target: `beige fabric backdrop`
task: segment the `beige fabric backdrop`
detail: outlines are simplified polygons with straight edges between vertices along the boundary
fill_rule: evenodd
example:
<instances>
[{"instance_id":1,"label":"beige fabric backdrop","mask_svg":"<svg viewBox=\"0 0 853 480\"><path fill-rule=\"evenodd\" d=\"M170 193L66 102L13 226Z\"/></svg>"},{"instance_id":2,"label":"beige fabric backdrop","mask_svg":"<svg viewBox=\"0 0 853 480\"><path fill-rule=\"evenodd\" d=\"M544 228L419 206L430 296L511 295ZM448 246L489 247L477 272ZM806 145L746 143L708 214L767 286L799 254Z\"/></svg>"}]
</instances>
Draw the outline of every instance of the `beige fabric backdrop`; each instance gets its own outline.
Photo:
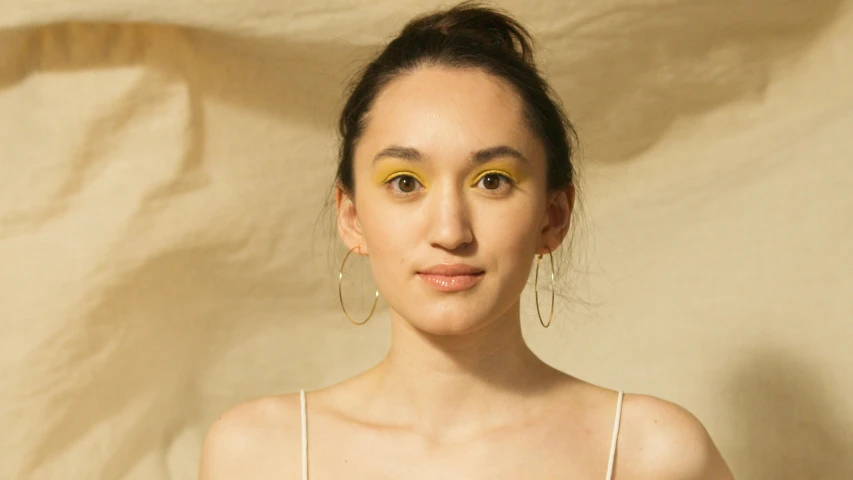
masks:
<instances>
[{"instance_id":1,"label":"beige fabric backdrop","mask_svg":"<svg viewBox=\"0 0 853 480\"><path fill-rule=\"evenodd\" d=\"M0 15L0 479L194 479L202 436L213 418L229 405L255 396L324 386L367 368L384 355L389 339L385 311L363 328L352 327L338 311L335 265L342 257L324 204L335 168L334 118L340 103L342 81L409 17L438 4L426 1L116 0L2 0ZM853 12L848 1L695 0L525 1L500 2L529 26L540 42L542 64L577 125L585 149L572 302L561 304L553 328L542 330L525 292L524 333L540 355L567 371L608 387L661 396L686 406L704 422L740 479L853 479L853 216Z\"/></svg>"}]
</instances>

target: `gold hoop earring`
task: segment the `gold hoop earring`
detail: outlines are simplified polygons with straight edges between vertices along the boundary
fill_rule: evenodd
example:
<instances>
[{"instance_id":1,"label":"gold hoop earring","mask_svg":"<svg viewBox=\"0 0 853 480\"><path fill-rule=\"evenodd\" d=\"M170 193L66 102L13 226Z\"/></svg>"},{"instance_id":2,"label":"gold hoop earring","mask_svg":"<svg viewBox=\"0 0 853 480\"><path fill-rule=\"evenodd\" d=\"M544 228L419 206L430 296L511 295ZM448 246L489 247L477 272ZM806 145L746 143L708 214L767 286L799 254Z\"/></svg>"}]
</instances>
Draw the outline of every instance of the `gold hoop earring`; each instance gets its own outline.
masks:
<instances>
[{"instance_id":1,"label":"gold hoop earring","mask_svg":"<svg viewBox=\"0 0 853 480\"><path fill-rule=\"evenodd\" d=\"M548 253L551 266L551 288L552 292L551 297L551 310L549 315L549 319L547 325L543 322L539 307L538 290L538 277L539 267L543 255L541 254L538 256L536 268L535 281L534 287L535 291L535 297L537 314L543 327L548 328L552 321L554 310L554 303L555 295L554 291L555 281L553 260L550 249L548 249Z\"/></svg>"},{"instance_id":2,"label":"gold hoop earring","mask_svg":"<svg viewBox=\"0 0 853 480\"><path fill-rule=\"evenodd\" d=\"M349 321L355 325L362 325L368 321L371 317L376 307L378 299L379 293L377 288L373 305L373 306L367 318L361 322L355 322L348 314L344 306L342 294L342 284L343 272L344 266L349 256L355 249L360 247L360 245L356 245L356 246L349 250L349 251L344 258L340 268L339 275L339 294L340 304L344 314Z\"/></svg>"}]
</instances>

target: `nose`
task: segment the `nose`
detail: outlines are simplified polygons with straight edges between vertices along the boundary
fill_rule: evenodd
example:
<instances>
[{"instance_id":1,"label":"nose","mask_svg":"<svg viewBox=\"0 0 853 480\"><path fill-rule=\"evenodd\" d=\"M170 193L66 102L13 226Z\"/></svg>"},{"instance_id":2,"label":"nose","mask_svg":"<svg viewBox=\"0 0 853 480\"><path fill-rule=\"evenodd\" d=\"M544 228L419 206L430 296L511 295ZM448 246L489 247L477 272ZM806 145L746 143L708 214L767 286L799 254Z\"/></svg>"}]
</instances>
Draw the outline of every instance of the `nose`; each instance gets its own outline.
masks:
<instances>
[{"instance_id":1,"label":"nose","mask_svg":"<svg viewBox=\"0 0 853 480\"><path fill-rule=\"evenodd\" d=\"M431 245L450 251L455 250L473 241L473 234L468 205L463 193L458 187L449 185L445 186L436 185L429 198L430 205L427 213L429 226L428 233L428 239Z\"/></svg>"}]
</instances>

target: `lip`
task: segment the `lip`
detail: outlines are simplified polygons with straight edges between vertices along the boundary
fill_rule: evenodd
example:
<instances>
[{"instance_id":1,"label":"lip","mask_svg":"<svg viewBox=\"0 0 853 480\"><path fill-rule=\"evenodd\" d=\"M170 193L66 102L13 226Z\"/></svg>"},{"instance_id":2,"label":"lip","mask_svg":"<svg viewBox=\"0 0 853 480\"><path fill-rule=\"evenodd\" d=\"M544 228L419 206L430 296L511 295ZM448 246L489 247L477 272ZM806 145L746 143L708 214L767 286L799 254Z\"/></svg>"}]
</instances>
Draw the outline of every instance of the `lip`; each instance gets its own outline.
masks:
<instances>
[{"instance_id":1,"label":"lip","mask_svg":"<svg viewBox=\"0 0 853 480\"><path fill-rule=\"evenodd\" d=\"M446 276L471 275L478 275L484 272L483 270L466 264L438 264L419 271L416 273L420 274Z\"/></svg>"},{"instance_id":2,"label":"lip","mask_svg":"<svg viewBox=\"0 0 853 480\"><path fill-rule=\"evenodd\" d=\"M424 270L417 272L417 276L428 286L439 291L446 292L454 292L466 290L473 287L481 281L484 275L484 271L480 269L464 264L446 264L442 265L435 265Z\"/></svg>"}]
</instances>

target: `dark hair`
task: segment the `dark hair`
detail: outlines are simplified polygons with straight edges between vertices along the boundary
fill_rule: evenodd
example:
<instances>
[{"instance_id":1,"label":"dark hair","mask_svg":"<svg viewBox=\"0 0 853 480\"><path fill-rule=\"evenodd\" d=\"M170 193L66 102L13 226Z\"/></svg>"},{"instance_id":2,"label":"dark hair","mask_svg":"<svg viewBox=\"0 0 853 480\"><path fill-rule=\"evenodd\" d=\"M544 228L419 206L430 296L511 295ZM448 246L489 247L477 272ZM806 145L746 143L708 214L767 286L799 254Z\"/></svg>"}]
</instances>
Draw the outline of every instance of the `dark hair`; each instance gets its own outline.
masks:
<instances>
[{"instance_id":1,"label":"dark hair","mask_svg":"<svg viewBox=\"0 0 853 480\"><path fill-rule=\"evenodd\" d=\"M354 152L367 124L367 116L379 92L391 81L422 66L431 65L459 68L479 68L510 83L522 100L526 119L529 127L542 143L546 152L548 189L552 191L572 185L574 176L572 161L576 136L574 129L564 113L557 97L540 74L533 59L532 39L526 28L506 14L474 2L465 2L449 9L417 17L408 22L399 35L390 42L379 55L360 72L350 87L348 99L341 113L338 124L341 141L336 180L347 193L353 194L355 185L353 167Z\"/></svg>"},{"instance_id":2,"label":"dark hair","mask_svg":"<svg viewBox=\"0 0 853 480\"><path fill-rule=\"evenodd\" d=\"M521 98L528 127L541 142L546 153L548 190L553 191L572 185L575 189L573 217L577 217L581 199L577 195L577 175L573 163L573 156L578 144L575 130L567 118L557 97L540 73L533 59L533 39L525 27L505 13L473 1L466 1L454 7L417 17L408 22L399 33L375 58L356 74L346 93L348 97L338 120L338 127L341 138L335 183L354 199L355 187L353 167L354 152L368 122L369 113L376 97L391 81L424 66L442 66L456 68L478 68L509 83ZM570 275L562 275L565 257L558 250L555 271L564 282L570 283ZM572 220L570 230L576 230L577 222ZM553 293L563 298L567 297L555 289ZM588 303L577 298L576 303Z\"/></svg>"}]
</instances>

